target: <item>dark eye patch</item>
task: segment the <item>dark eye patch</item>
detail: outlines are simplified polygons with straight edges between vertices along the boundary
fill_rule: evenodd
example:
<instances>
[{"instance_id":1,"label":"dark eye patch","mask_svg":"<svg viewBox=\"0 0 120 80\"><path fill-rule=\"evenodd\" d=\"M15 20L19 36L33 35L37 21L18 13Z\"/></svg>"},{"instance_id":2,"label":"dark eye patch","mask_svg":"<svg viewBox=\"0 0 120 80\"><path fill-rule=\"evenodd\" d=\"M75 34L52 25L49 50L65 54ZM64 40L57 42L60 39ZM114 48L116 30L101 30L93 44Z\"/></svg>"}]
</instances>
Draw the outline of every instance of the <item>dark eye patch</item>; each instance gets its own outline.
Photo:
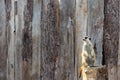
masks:
<instances>
[{"instance_id":1,"label":"dark eye patch","mask_svg":"<svg viewBox=\"0 0 120 80\"><path fill-rule=\"evenodd\" d=\"M91 40L91 38L88 39Z\"/></svg>"},{"instance_id":2,"label":"dark eye patch","mask_svg":"<svg viewBox=\"0 0 120 80\"><path fill-rule=\"evenodd\" d=\"M86 40L88 37L85 37Z\"/></svg>"}]
</instances>

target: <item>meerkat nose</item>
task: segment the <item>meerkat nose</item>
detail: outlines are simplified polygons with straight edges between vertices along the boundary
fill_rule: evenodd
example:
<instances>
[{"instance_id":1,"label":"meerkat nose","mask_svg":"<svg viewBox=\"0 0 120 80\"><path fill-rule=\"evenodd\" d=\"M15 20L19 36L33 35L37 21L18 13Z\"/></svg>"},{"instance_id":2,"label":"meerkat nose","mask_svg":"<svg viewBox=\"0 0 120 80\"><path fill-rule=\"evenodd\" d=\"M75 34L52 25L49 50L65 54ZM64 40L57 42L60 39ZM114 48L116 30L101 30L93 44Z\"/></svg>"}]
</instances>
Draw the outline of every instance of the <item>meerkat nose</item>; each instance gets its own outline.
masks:
<instances>
[{"instance_id":1,"label":"meerkat nose","mask_svg":"<svg viewBox=\"0 0 120 80\"><path fill-rule=\"evenodd\" d=\"M85 39L82 40L85 41Z\"/></svg>"}]
</instances>

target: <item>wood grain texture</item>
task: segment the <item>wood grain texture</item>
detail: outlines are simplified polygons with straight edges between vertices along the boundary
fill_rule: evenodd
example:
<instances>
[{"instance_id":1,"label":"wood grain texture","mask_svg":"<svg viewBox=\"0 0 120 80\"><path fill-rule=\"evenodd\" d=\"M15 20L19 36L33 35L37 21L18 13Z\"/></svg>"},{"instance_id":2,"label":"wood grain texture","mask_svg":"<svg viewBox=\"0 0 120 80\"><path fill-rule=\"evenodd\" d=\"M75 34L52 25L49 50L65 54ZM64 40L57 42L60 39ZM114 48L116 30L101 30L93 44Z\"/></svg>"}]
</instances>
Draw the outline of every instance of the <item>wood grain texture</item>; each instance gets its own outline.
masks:
<instances>
[{"instance_id":1,"label":"wood grain texture","mask_svg":"<svg viewBox=\"0 0 120 80\"><path fill-rule=\"evenodd\" d=\"M120 14L120 10L119 6L120 2L119 0L0 0L0 80L78 80L79 70L80 65L81 67L81 55L83 43L82 41L83 37L87 36L91 37L97 56L97 63L102 65L102 60L107 65L108 71L108 80L119 80L120 68L120 31L119 27L120 23L119 14ZM103 19L105 15L105 20ZM118 75L115 74L118 73ZM104 28L103 26L104 23Z\"/></svg>"},{"instance_id":2,"label":"wood grain texture","mask_svg":"<svg viewBox=\"0 0 120 80\"><path fill-rule=\"evenodd\" d=\"M22 74L23 80L31 80L31 75L32 61L32 24L33 10L33 0L26 0L26 4L25 5L23 14L24 16L24 28L22 30L23 34L22 32L22 46L23 44L22 53L22 67L23 65L22 70L23 71Z\"/></svg>"},{"instance_id":3,"label":"wood grain texture","mask_svg":"<svg viewBox=\"0 0 120 80\"><path fill-rule=\"evenodd\" d=\"M75 9L74 11L75 5L75 1L69 0L60 0L60 6L59 4L60 12L60 43L61 41L60 47L61 49L60 50L61 54L59 56L58 66L59 66L58 72L57 76L58 74L58 79L56 80L76 80L74 79L78 76L75 76L75 50L74 45L75 47L74 43L75 45L74 39L75 41L74 37L75 39L75 31L74 33L75 27Z\"/></svg>"},{"instance_id":4,"label":"wood grain texture","mask_svg":"<svg viewBox=\"0 0 120 80\"><path fill-rule=\"evenodd\" d=\"M100 67L95 67L87 68L85 73L87 77L86 76L87 80L107 80L107 71L106 66L98 66Z\"/></svg>"},{"instance_id":5,"label":"wood grain texture","mask_svg":"<svg viewBox=\"0 0 120 80\"><path fill-rule=\"evenodd\" d=\"M6 66L7 62L7 54L8 50L7 47L8 49L7 42L7 30L5 22L6 24L6 17L5 4L4 0L0 0L0 62L1 60L0 65L0 80L6 80L7 79L6 75L7 71L7 64Z\"/></svg>"},{"instance_id":6,"label":"wood grain texture","mask_svg":"<svg viewBox=\"0 0 120 80\"><path fill-rule=\"evenodd\" d=\"M11 18L7 18L7 25L6 25L8 29L7 33L8 32L7 38L8 40L8 53L7 66L7 79L11 80L15 80L14 77L14 69L15 71L14 67L15 69L14 65L14 61L15 47L15 35L14 30L15 32L14 19L14 1L12 0L13 1L9 0L10 1L6 1L6 8L7 8L9 9L5 12L8 14L5 14Z\"/></svg>"},{"instance_id":7,"label":"wood grain texture","mask_svg":"<svg viewBox=\"0 0 120 80\"><path fill-rule=\"evenodd\" d=\"M41 80L55 80L55 74L57 62L59 56L58 56L60 53L60 43L59 34L60 30L58 17L59 17L57 12L58 10L58 5L57 7L58 1L59 0L43 0L42 11L42 20L41 35L42 40L41 41L41 46L42 44L41 48L42 52L41 55L42 55L41 59L42 57L41 65L42 63L41 68Z\"/></svg>"},{"instance_id":8,"label":"wood grain texture","mask_svg":"<svg viewBox=\"0 0 120 80\"><path fill-rule=\"evenodd\" d=\"M118 63L117 67L118 71L118 79L120 79L120 75L119 77L120 71L120 6L119 7L119 43L118 56ZM120 1L119 0L119 5L120 5Z\"/></svg>"},{"instance_id":9,"label":"wood grain texture","mask_svg":"<svg viewBox=\"0 0 120 80\"><path fill-rule=\"evenodd\" d=\"M31 71L32 75L32 80L39 80L40 78L40 72L41 66L40 68L41 64L41 13L42 1L40 0L34 0L33 4L34 2L33 7L33 11L32 26L32 73Z\"/></svg>"},{"instance_id":10,"label":"wood grain texture","mask_svg":"<svg viewBox=\"0 0 120 80\"><path fill-rule=\"evenodd\" d=\"M88 0L88 18L87 22L88 20L87 25L87 34L90 38L91 36L91 40L93 44L95 50L96 56L96 64L101 65L102 65L103 57L103 52L102 54L103 50L103 45L102 47L103 43L103 31L104 17L104 0Z\"/></svg>"},{"instance_id":11,"label":"wood grain texture","mask_svg":"<svg viewBox=\"0 0 120 80\"><path fill-rule=\"evenodd\" d=\"M119 17L118 19L119 15L119 0L105 0L105 16L104 27L103 31L104 29L104 42L103 40L104 44L104 49L105 59L108 71L108 80L119 80L118 78L118 74L117 76L116 74L118 70L117 68L118 60L118 51L119 47L118 49L119 43Z\"/></svg>"},{"instance_id":12,"label":"wood grain texture","mask_svg":"<svg viewBox=\"0 0 120 80\"><path fill-rule=\"evenodd\" d=\"M16 49L15 60L15 80L23 80L22 75L22 66L23 68L22 59L22 53L23 43L22 39L23 31L22 31L24 28L24 10L26 3L26 1L24 0L18 0L17 3L18 3L17 8L18 15L17 13L16 16L16 20L15 35L16 39L15 44Z\"/></svg>"}]
</instances>

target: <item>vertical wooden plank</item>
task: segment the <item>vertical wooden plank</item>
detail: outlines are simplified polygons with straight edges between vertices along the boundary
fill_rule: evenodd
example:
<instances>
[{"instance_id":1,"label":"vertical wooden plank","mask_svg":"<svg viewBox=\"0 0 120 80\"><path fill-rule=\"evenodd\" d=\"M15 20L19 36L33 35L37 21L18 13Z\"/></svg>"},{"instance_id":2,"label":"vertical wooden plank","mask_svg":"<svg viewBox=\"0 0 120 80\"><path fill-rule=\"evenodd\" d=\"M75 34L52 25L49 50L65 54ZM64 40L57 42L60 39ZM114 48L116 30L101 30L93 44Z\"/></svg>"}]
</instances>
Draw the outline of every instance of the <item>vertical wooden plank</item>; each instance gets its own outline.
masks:
<instances>
[{"instance_id":1,"label":"vertical wooden plank","mask_svg":"<svg viewBox=\"0 0 120 80\"><path fill-rule=\"evenodd\" d=\"M74 43L75 45L74 41L75 33L74 35L75 25L75 8L74 10L75 6L75 1L71 0L61 0L59 1L60 15L60 37L61 45L60 43L61 51L60 50L61 54L59 55L58 64L59 62L58 66L59 68L57 70L57 80L74 80L76 76L75 75L75 52Z\"/></svg>"},{"instance_id":2,"label":"vertical wooden plank","mask_svg":"<svg viewBox=\"0 0 120 80\"><path fill-rule=\"evenodd\" d=\"M75 33L76 31L75 36L75 50L76 56L75 54L76 60L75 59L76 64L75 62L76 67L75 67L77 72L75 72L77 77L79 74L79 69L81 65L81 60L82 60L81 56L83 41L82 42L83 37L87 36L86 35L87 23L88 15L87 4L88 6L87 0L76 0L76 28Z\"/></svg>"},{"instance_id":3,"label":"vertical wooden plank","mask_svg":"<svg viewBox=\"0 0 120 80\"><path fill-rule=\"evenodd\" d=\"M15 48L16 46L16 50L15 54L16 52L15 57L15 80L23 80L22 75L22 47L23 49L22 38L23 32L22 31L24 28L24 9L26 4L26 0L18 0L17 3L18 3L17 8L17 13L15 19L16 17L16 23L15 21L16 26L16 30L15 31L16 34L15 39L16 37L15 46L16 44Z\"/></svg>"},{"instance_id":4,"label":"vertical wooden plank","mask_svg":"<svg viewBox=\"0 0 120 80\"><path fill-rule=\"evenodd\" d=\"M118 73L118 79L120 79L120 75L119 77L120 71L120 0L119 2L119 43L118 56L118 67L117 65L118 69L117 67L118 71L117 69Z\"/></svg>"},{"instance_id":5,"label":"vertical wooden plank","mask_svg":"<svg viewBox=\"0 0 120 80\"><path fill-rule=\"evenodd\" d=\"M41 80L55 80L56 71L56 67L57 61L59 57L60 50L59 31L60 31L59 28L60 30L59 24L58 11L57 13L58 9L57 4L58 4L58 0L43 0L42 7L42 19L41 34L41 43L42 45L41 50L42 48L41 62L42 66L41 64Z\"/></svg>"},{"instance_id":6,"label":"vertical wooden plank","mask_svg":"<svg viewBox=\"0 0 120 80\"><path fill-rule=\"evenodd\" d=\"M42 1L40 0L34 0L33 10L33 14L32 27L32 45L33 43L32 49L32 53L33 51L32 56L32 80L40 80L40 71L41 59L40 61L41 57L40 59L41 55L41 6L42 8L41 4L42 6Z\"/></svg>"},{"instance_id":7,"label":"vertical wooden plank","mask_svg":"<svg viewBox=\"0 0 120 80\"><path fill-rule=\"evenodd\" d=\"M103 40L104 44L104 51L106 62L106 63L108 70L108 80L120 80L118 79L118 75L116 75L116 74L118 70L117 69L118 55L118 51L119 47L118 49L119 43L119 35L118 37L119 33L119 24L118 26L119 22L119 17L118 19L119 15L119 0L105 0L105 15L104 26L103 30L104 28L104 42Z\"/></svg>"},{"instance_id":8,"label":"vertical wooden plank","mask_svg":"<svg viewBox=\"0 0 120 80\"><path fill-rule=\"evenodd\" d=\"M11 4L11 0L7 1L7 0L5 2L6 14L6 25L7 29L6 27L7 31L7 40L8 38L7 43L9 47L10 39L10 23L9 25L10 16ZM6 57L8 57L7 60L7 75L6 73L7 77L7 80L10 78L10 72L12 71L9 71L10 64L9 63L9 56ZM8 53L9 55L9 52Z\"/></svg>"},{"instance_id":9,"label":"vertical wooden plank","mask_svg":"<svg viewBox=\"0 0 120 80\"><path fill-rule=\"evenodd\" d=\"M22 42L23 46L22 51L22 67L23 65L22 70L22 74L23 80L31 80L32 75L31 77L32 62L32 24L33 10L33 0L26 0L26 4L27 3L24 8L24 14L23 12L24 16L24 28L22 30L23 34L22 32Z\"/></svg>"},{"instance_id":10,"label":"vertical wooden plank","mask_svg":"<svg viewBox=\"0 0 120 80\"><path fill-rule=\"evenodd\" d=\"M7 36L6 29L7 31L6 26L6 17L5 4L4 0L0 0L0 80L6 80L7 79L6 75L7 69L7 64L6 66L7 62Z\"/></svg>"},{"instance_id":11,"label":"vertical wooden plank","mask_svg":"<svg viewBox=\"0 0 120 80\"><path fill-rule=\"evenodd\" d=\"M7 34L8 44L8 53L7 66L7 80L14 80L14 59L15 45L15 34L14 30L15 32L14 19L14 0L11 1L11 0L7 1L6 2L6 8L9 10L5 11L8 13L6 13L7 17L6 16L7 20L7 24L8 32L7 30L8 36Z\"/></svg>"},{"instance_id":12,"label":"vertical wooden plank","mask_svg":"<svg viewBox=\"0 0 120 80\"><path fill-rule=\"evenodd\" d=\"M103 42L103 29L104 15L104 0L88 0L88 19L87 30L87 34L90 38L91 36L91 40L94 46L95 51L96 55L96 60L97 58L96 63L97 64L101 65L102 63L103 55L102 54L103 50L102 46L103 44L102 40Z\"/></svg>"}]
</instances>

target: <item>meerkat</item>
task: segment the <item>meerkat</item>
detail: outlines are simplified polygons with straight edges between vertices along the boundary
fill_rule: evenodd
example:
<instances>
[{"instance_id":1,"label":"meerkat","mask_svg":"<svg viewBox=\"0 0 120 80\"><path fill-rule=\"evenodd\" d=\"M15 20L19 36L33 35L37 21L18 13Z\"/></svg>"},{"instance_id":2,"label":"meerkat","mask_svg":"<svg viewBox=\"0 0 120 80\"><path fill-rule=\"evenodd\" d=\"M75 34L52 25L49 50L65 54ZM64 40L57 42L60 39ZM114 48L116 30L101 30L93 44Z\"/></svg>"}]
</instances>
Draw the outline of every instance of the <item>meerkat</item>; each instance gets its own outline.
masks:
<instances>
[{"instance_id":1,"label":"meerkat","mask_svg":"<svg viewBox=\"0 0 120 80\"><path fill-rule=\"evenodd\" d=\"M83 40L84 44L83 42L82 54L81 52L82 62L82 66L80 68L80 73L79 78L82 76L80 75L85 76L85 69L89 67L95 66L96 59L95 50L94 52L94 47L91 41L91 38L87 37L86 36ZM85 78L84 80L86 80Z\"/></svg>"}]
</instances>

